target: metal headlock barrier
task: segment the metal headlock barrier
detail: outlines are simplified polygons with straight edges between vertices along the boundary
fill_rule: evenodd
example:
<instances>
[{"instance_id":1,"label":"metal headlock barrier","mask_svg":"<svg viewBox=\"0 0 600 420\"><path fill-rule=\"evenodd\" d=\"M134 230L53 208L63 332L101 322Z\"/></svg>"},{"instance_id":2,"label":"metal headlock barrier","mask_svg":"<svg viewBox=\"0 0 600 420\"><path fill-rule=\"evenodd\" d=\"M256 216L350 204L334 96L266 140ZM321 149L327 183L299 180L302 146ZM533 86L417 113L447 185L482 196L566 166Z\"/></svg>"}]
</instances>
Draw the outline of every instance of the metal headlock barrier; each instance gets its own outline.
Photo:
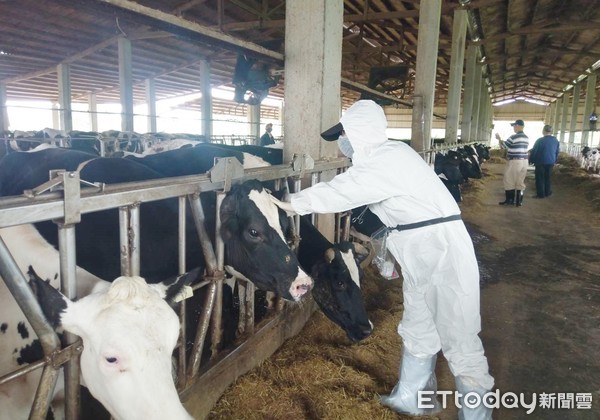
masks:
<instances>
[{"instance_id":1,"label":"metal headlock barrier","mask_svg":"<svg viewBox=\"0 0 600 420\"><path fill-rule=\"evenodd\" d=\"M583 156L582 155L582 150L585 146L581 144L570 143L566 142L561 142L560 145L560 151L562 151L577 159L578 162L581 162Z\"/></svg>"},{"instance_id":2,"label":"metal headlock barrier","mask_svg":"<svg viewBox=\"0 0 600 420\"><path fill-rule=\"evenodd\" d=\"M279 346L290 328L286 323L297 323L292 320L298 310L298 305L285 305L281 299L272 314L255 325L254 312L254 285L238 279L240 294L240 312L237 335L245 340L237 342L234 350L221 348L221 316L223 309L221 299L224 278L224 246L219 234L219 210L222 200L233 184L248 180L273 181L285 187L291 178L295 191L300 191L302 180L310 179L310 185L319 182L321 172L343 171L351 164L347 158L336 158L314 162L308 155L295 156L290 164L245 170L235 158L218 158L215 165L207 174L138 182L106 185L89 183L79 179L79 172L52 171L50 180L38 188L24 192L24 196L0 197L0 228L51 220L57 224L59 243L59 255L61 286L62 292L71 299L77 298L76 287L75 230L83 214L114 208L119 208L121 267L122 275L140 275L139 238L140 220L139 215L140 205L147 202L178 197L179 209L179 274L186 272L185 250L186 210L188 201L202 246L207 271L202 280L194 289L207 288L206 298L191 353L187 355L185 330L185 300L180 304L179 313L182 333L177 346L177 387L181 394L188 394L204 379L206 414L228 384L260 361L248 356L248 341L274 347L263 351L267 355ZM40 340L44 355L43 359L0 377L0 386L36 370L43 369L29 418L35 420L46 418L61 366L65 367L65 414L67 419L76 419L79 415L79 357L84 347L79 337L68 335L65 347L61 346L58 336L46 319L24 276L0 236L0 274ZM212 244L206 228L200 192L217 191L216 243ZM349 226L349 214L337 214L336 219L336 239L347 238ZM210 360L207 366L201 365L204 344L208 333L212 339ZM235 372L224 375L222 365L238 364ZM213 379L218 376L228 376L216 387ZM263 339L270 334L277 334L281 341ZM300 226L296 217L296 233ZM314 308L305 316L304 323ZM286 333L274 332L278 328Z\"/></svg>"},{"instance_id":3,"label":"metal headlock barrier","mask_svg":"<svg viewBox=\"0 0 600 420\"><path fill-rule=\"evenodd\" d=\"M421 152L422 156L426 162L430 163L434 163L436 152L444 153L448 151L457 149L463 147L467 145L472 146L478 144L486 144L490 142L481 142L473 141L475 142L457 143L436 143L430 148Z\"/></svg>"},{"instance_id":4,"label":"metal headlock barrier","mask_svg":"<svg viewBox=\"0 0 600 420\"><path fill-rule=\"evenodd\" d=\"M141 154L154 146L160 147L161 142L175 139L195 141L199 143L209 143L217 145L230 145L234 146L257 145L259 138L248 135L212 135L207 142L204 136L187 134L175 135L165 138L159 133L149 133L141 134L133 132L118 132L118 135L108 135L100 133L87 133L73 137L69 134L53 137L20 137L16 138L0 137L0 141L4 145L5 154L32 149L40 145L45 144L58 147L71 148L73 141L88 142L87 152L95 153L102 157L110 157L121 152L131 152ZM18 145L27 145L27 147L21 150Z\"/></svg>"}]
</instances>

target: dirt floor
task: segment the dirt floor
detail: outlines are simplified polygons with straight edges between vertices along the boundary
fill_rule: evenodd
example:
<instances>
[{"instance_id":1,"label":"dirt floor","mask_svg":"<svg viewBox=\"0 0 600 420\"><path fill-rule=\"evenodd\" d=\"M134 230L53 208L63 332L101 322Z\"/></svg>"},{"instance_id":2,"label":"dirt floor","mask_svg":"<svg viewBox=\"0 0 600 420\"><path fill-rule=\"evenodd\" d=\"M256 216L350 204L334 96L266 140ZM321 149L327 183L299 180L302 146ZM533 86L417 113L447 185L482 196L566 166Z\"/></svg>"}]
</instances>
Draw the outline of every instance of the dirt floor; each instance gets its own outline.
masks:
<instances>
[{"instance_id":1,"label":"dirt floor","mask_svg":"<svg viewBox=\"0 0 600 420\"><path fill-rule=\"evenodd\" d=\"M592 409L550 409L538 407L528 416L522 408L502 409L494 411L494 419L600 419L600 251L600 181L581 173L571 159L563 157L554 174L554 195L544 200L534 199L533 169L528 175L524 204L522 208L498 206L504 195L502 184L503 159L495 158L484 164L485 179L473 181L464 190L463 217L472 236L480 265L482 288L481 300L482 338L497 388L501 392L525 393L527 403L531 401L533 393L566 394L563 400L581 393L592 395ZM318 312L309 320L301 334L290 340L267 361L237 381L221 398L211 414L210 419L408 419L382 406L378 400L379 395L389 393L396 382L402 344L395 330L402 315L401 280L385 281L369 268L364 286L368 311L375 328L372 336L358 344L349 343L342 331ZM455 390L454 380L440 352L437 369L439 390ZM452 404L435 418L443 420L455 419L458 411Z\"/></svg>"}]
</instances>

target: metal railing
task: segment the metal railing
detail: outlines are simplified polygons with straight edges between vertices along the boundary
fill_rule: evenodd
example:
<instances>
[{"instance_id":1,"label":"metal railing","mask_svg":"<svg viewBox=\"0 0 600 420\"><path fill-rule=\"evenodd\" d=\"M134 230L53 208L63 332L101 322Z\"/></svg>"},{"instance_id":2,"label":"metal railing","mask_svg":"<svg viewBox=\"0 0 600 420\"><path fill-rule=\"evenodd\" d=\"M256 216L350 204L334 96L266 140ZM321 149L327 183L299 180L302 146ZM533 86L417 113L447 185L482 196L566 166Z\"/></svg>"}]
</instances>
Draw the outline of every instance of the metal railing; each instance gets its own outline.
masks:
<instances>
[{"instance_id":1,"label":"metal railing","mask_svg":"<svg viewBox=\"0 0 600 420\"><path fill-rule=\"evenodd\" d=\"M190 204L205 258L207 274L195 289L208 288L206 302L198 326L191 355L187 354L185 333L180 339L178 346L178 390L183 391L192 385L200 371L204 342L210 331L212 341L211 358L218 357L221 340L220 316L223 309L220 300L224 278L223 263L223 246L217 233L217 244L212 244L206 229L199 192L217 191L219 204L231 185L251 179L265 181L293 179L296 188L300 189L300 179L311 174L311 184L319 181L319 174L324 171L342 171L349 166L349 160L342 158L314 162L307 156L297 156L291 164L244 170L235 158L222 158L207 174L121 184L98 185L94 188L80 188L79 173L58 171L56 178L48 182L54 187L62 183L62 191L47 191L49 185L27 192L28 197L17 196L0 198L0 228L50 220L58 220L60 269L63 293L72 299L76 298L76 271L74 229L83 214L114 208L119 208L121 248L121 269L124 275L139 275L139 245L131 242L130 238L139 238L139 205L146 202L174 198L179 198L179 229L180 244L179 273L185 272L185 241L180 241L185 234L186 200ZM67 365L66 380L65 411L68 419L77 418L79 410L79 383L78 356L82 350L81 341L71 337L70 346L61 349L57 336L42 314L40 307L4 242L0 239L0 274L42 342L44 359L1 377L0 385L14 380L36 369L44 369L30 415L30 419L43 419L51 401L59 367ZM239 329L246 336L254 332L254 285L242 284L242 304ZM185 300L180 307L180 319L185 332ZM342 226L338 216L338 226ZM278 304L280 311L284 305Z\"/></svg>"}]
</instances>

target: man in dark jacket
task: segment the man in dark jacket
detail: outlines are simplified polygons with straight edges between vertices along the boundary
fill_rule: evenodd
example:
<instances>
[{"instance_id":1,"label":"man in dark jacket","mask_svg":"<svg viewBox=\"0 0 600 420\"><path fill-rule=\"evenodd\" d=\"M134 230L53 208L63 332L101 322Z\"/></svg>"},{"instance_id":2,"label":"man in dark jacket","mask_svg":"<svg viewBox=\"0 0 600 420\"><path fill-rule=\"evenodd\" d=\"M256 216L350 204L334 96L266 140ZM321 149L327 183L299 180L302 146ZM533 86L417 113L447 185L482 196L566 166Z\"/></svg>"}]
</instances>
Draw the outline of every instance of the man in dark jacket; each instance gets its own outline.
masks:
<instances>
[{"instance_id":1,"label":"man in dark jacket","mask_svg":"<svg viewBox=\"0 0 600 420\"><path fill-rule=\"evenodd\" d=\"M537 139L530 153L529 161L535 165L535 173L536 191L537 195L533 198L544 198L552 195L551 180L552 169L557 160L559 152L559 142L556 137L552 135L552 127L546 124L543 129L543 137Z\"/></svg>"},{"instance_id":2,"label":"man in dark jacket","mask_svg":"<svg viewBox=\"0 0 600 420\"><path fill-rule=\"evenodd\" d=\"M260 141L260 146L264 146L271 145L275 143L274 138L272 134L272 129L273 125L272 123L268 123L265 128L266 132L261 136Z\"/></svg>"}]
</instances>

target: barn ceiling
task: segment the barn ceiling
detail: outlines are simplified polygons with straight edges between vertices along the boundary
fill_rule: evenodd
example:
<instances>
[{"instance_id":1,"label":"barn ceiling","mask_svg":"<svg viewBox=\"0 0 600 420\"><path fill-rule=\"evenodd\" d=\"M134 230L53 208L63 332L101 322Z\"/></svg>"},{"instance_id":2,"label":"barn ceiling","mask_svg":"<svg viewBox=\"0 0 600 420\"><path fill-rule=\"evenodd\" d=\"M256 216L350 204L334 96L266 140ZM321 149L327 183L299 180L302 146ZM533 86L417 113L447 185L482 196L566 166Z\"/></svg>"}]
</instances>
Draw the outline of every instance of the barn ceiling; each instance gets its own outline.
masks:
<instances>
[{"instance_id":1,"label":"barn ceiling","mask_svg":"<svg viewBox=\"0 0 600 420\"><path fill-rule=\"evenodd\" d=\"M119 102L118 38L124 36L132 41L134 91L134 102L145 102L145 79L154 78L157 99L196 93L200 90L201 60L211 61L211 85L230 87L237 54L241 51L260 58L274 70L282 69L285 23L285 0L109 0L0 0L0 81L5 83L8 99L43 99L56 101L58 97L57 65L69 62L72 85L71 90L73 101L86 101L93 92L98 102ZM579 77L600 64L600 0L442 0L435 104L442 107L446 103L449 75L453 14L458 7L465 7L469 13L468 40L478 45L482 64L494 102L515 98L530 98L548 103L556 98ZM359 97L357 85L366 85L372 67L406 66L409 73L392 95L410 104L416 59L420 1L414 0L344 0L344 32L342 73L344 102L349 103ZM240 106L216 99L214 108L218 112L240 112ZM271 91L271 95L283 97L283 80ZM189 106L198 106L193 100Z\"/></svg>"}]
</instances>

